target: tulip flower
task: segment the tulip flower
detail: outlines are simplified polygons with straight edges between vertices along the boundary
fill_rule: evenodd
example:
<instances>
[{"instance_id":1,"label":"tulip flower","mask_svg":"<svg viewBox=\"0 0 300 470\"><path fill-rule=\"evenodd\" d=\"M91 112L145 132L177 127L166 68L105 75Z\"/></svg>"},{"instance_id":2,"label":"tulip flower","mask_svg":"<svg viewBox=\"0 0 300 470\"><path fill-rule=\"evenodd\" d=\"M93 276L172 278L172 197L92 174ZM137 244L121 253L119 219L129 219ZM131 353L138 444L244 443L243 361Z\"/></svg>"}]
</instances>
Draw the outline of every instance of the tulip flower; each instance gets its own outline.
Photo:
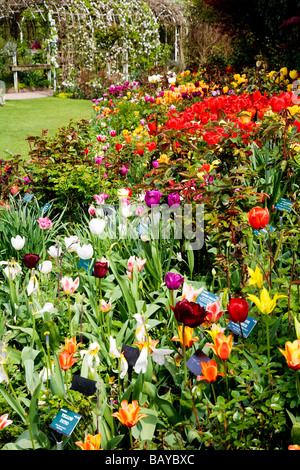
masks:
<instances>
[{"instance_id":1,"label":"tulip flower","mask_svg":"<svg viewBox=\"0 0 300 470\"><path fill-rule=\"evenodd\" d=\"M224 311L220 309L222 308L221 307L219 299L217 299L216 302L208 304L205 308L207 313L205 320L205 325L208 326L212 323L214 323L218 322Z\"/></svg>"},{"instance_id":2,"label":"tulip flower","mask_svg":"<svg viewBox=\"0 0 300 470\"><path fill-rule=\"evenodd\" d=\"M52 257L57 258L55 257L60 257L62 251L61 247L58 247L54 245L52 245L48 250L49 255Z\"/></svg>"},{"instance_id":3,"label":"tulip flower","mask_svg":"<svg viewBox=\"0 0 300 470\"><path fill-rule=\"evenodd\" d=\"M68 237L64 237L66 238L64 239L66 248L69 252L76 252L79 245L79 240L77 236L72 236Z\"/></svg>"},{"instance_id":4,"label":"tulip flower","mask_svg":"<svg viewBox=\"0 0 300 470\"><path fill-rule=\"evenodd\" d=\"M288 340L285 344L285 350L283 350L279 348L279 351L283 354L286 359L288 367L296 371L300 369L300 340L298 339L292 343Z\"/></svg>"},{"instance_id":5,"label":"tulip flower","mask_svg":"<svg viewBox=\"0 0 300 470\"><path fill-rule=\"evenodd\" d=\"M74 358L73 359L73 354L70 354L67 350L63 350L59 355L59 361L61 369L66 370L67 370L73 366L73 364L78 360Z\"/></svg>"},{"instance_id":6,"label":"tulip flower","mask_svg":"<svg viewBox=\"0 0 300 470\"><path fill-rule=\"evenodd\" d=\"M38 292L39 286L38 281L35 275L32 275L30 279L26 289L27 289L27 293L29 297L32 293L36 294Z\"/></svg>"},{"instance_id":7,"label":"tulip flower","mask_svg":"<svg viewBox=\"0 0 300 470\"><path fill-rule=\"evenodd\" d=\"M21 266L16 262L13 259L13 261L6 262L8 261L2 261L0 262L0 266L3 265L7 265L7 266L3 271L8 278L14 280L17 274L21 274L22 272Z\"/></svg>"},{"instance_id":8,"label":"tulip flower","mask_svg":"<svg viewBox=\"0 0 300 470\"><path fill-rule=\"evenodd\" d=\"M102 257L101 260L98 261L94 263L93 268L93 276L94 276L101 279L101 278L105 277L109 267L109 264L105 257Z\"/></svg>"},{"instance_id":9,"label":"tulip flower","mask_svg":"<svg viewBox=\"0 0 300 470\"><path fill-rule=\"evenodd\" d=\"M241 298L232 298L234 299L230 299L229 304L228 302L227 308L230 320L235 323L242 323L247 319L249 310L249 305L245 299Z\"/></svg>"},{"instance_id":10,"label":"tulip flower","mask_svg":"<svg viewBox=\"0 0 300 470\"><path fill-rule=\"evenodd\" d=\"M95 194L94 197L94 198L98 205L103 205L106 199L109 198L109 195L105 193L101 193L100 195Z\"/></svg>"},{"instance_id":11,"label":"tulip flower","mask_svg":"<svg viewBox=\"0 0 300 470\"><path fill-rule=\"evenodd\" d=\"M166 285L169 290L177 290L182 285L184 281L184 277L183 277L179 274L171 272L167 272L169 273L166 273L165 278Z\"/></svg>"},{"instance_id":12,"label":"tulip flower","mask_svg":"<svg viewBox=\"0 0 300 470\"><path fill-rule=\"evenodd\" d=\"M42 230L52 227L52 221L47 217L39 217L38 221L39 225Z\"/></svg>"},{"instance_id":13,"label":"tulip flower","mask_svg":"<svg viewBox=\"0 0 300 470\"><path fill-rule=\"evenodd\" d=\"M79 277L78 277L73 281L74 280L70 277L64 276L61 280L62 288L66 295L71 295L77 288L79 284Z\"/></svg>"},{"instance_id":14,"label":"tulip flower","mask_svg":"<svg viewBox=\"0 0 300 470\"><path fill-rule=\"evenodd\" d=\"M8 414L2 414L4 415L0 416L0 430L4 429L6 427L12 423L14 421L6 419L8 418Z\"/></svg>"},{"instance_id":15,"label":"tulip flower","mask_svg":"<svg viewBox=\"0 0 300 470\"><path fill-rule=\"evenodd\" d=\"M186 348L190 348L194 343L195 341L199 341L199 337L193 337L193 328L187 327L185 327L184 332L185 338L183 338L183 326L179 324L178 329L179 337L174 336L171 340L174 341L180 341L181 345L183 346L184 342L186 347Z\"/></svg>"},{"instance_id":16,"label":"tulip flower","mask_svg":"<svg viewBox=\"0 0 300 470\"><path fill-rule=\"evenodd\" d=\"M183 284L182 295L182 299L186 299L190 301L195 302L195 301L204 289L203 287L202 287L198 289L194 289L190 284L185 283Z\"/></svg>"},{"instance_id":17,"label":"tulip flower","mask_svg":"<svg viewBox=\"0 0 300 470\"><path fill-rule=\"evenodd\" d=\"M174 193L170 193L168 196L168 204L170 207L177 206L177 207L179 206L181 201L180 202L180 197L178 193L176 192Z\"/></svg>"},{"instance_id":18,"label":"tulip flower","mask_svg":"<svg viewBox=\"0 0 300 470\"><path fill-rule=\"evenodd\" d=\"M101 299L100 306L100 307L102 311L102 312L107 313L109 310L110 312L111 306L111 301L107 302L103 299Z\"/></svg>"},{"instance_id":19,"label":"tulip flower","mask_svg":"<svg viewBox=\"0 0 300 470\"><path fill-rule=\"evenodd\" d=\"M232 335L229 335L227 338L223 333L219 333L215 336L213 344L209 343L204 346L211 348L218 357L222 360L227 360L230 355L232 347L233 339Z\"/></svg>"},{"instance_id":20,"label":"tulip flower","mask_svg":"<svg viewBox=\"0 0 300 470\"><path fill-rule=\"evenodd\" d=\"M112 337L110 335L110 348L109 352L112 358L118 358L120 362L120 378L122 379L126 376L128 369L128 363L123 353L117 348L116 344L116 340Z\"/></svg>"},{"instance_id":21,"label":"tulip flower","mask_svg":"<svg viewBox=\"0 0 300 470\"><path fill-rule=\"evenodd\" d=\"M37 264L40 259L40 258L38 255L34 254L26 254L22 259L23 262L26 267L30 269L34 269L35 268Z\"/></svg>"},{"instance_id":22,"label":"tulip flower","mask_svg":"<svg viewBox=\"0 0 300 470\"><path fill-rule=\"evenodd\" d=\"M173 309L175 318L176 318L177 322L182 323L186 326L191 327L189 328L194 328L198 326L203 323L207 314L206 310L197 303L188 301L187 299L183 299L185 300L178 301Z\"/></svg>"},{"instance_id":23,"label":"tulip flower","mask_svg":"<svg viewBox=\"0 0 300 470\"><path fill-rule=\"evenodd\" d=\"M85 442L77 441L74 443L81 448L83 450L101 450L100 448L101 442L101 438L102 438L101 434L97 434L94 436L90 434L87 434L84 441Z\"/></svg>"},{"instance_id":24,"label":"tulip flower","mask_svg":"<svg viewBox=\"0 0 300 470\"><path fill-rule=\"evenodd\" d=\"M81 259L88 259L92 258L93 254L93 246L90 244L85 244L81 246L78 246L77 249L77 253Z\"/></svg>"},{"instance_id":25,"label":"tulip flower","mask_svg":"<svg viewBox=\"0 0 300 470\"><path fill-rule=\"evenodd\" d=\"M75 337L71 337L70 339L66 338L65 339L65 343L64 350L68 352L70 354L74 354L78 348L78 346L82 343L78 343L78 345Z\"/></svg>"},{"instance_id":26,"label":"tulip flower","mask_svg":"<svg viewBox=\"0 0 300 470\"><path fill-rule=\"evenodd\" d=\"M87 350L82 350L80 353L81 357L87 355L87 364L90 369L93 374L94 372L94 368L97 368L100 363L100 360L98 354L100 349L100 345L96 342L94 342L89 345L89 349Z\"/></svg>"},{"instance_id":27,"label":"tulip flower","mask_svg":"<svg viewBox=\"0 0 300 470\"><path fill-rule=\"evenodd\" d=\"M153 190L151 191L147 190L145 196L145 202L148 207L150 207L153 205L158 205L160 202L160 198L164 194L157 190Z\"/></svg>"},{"instance_id":28,"label":"tulip flower","mask_svg":"<svg viewBox=\"0 0 300 470\"><path fill-rule=\"evenodd\" d=\"M106 224L105 220L97 218L94 218L90 220L89 224L89 228L92 234L96 235L100 235L104 230Z\"/></svg>"},{"instance_id":29,"label":"tulip flower","mask_svg":"<svg viewBox=\"0 0 300 470\"><path fill-rule=\"evenodd\" d=\"M39 269L42 274L49 274L51 272L52 268L52 262L50 260L46 260L41 263L40 262Z\"/></svg>"},{"instance_id":30,"label":"tulip flower","mask_svg":"<svg viewBox=\"0 0 300 470\"><path fill-rule=\"evenodd\" d=\"M198 375L197 378L198 381L204 380L208 383L215 382L218 376L225 376L225 374L223 373L218 373L217 365L216 361L213 359L208 362L209 363L203 362L201 362L201 366L203 375Z\"/></svg>"},{"instance_id":31,"label":"tulip flower","mask_svg":"<svg viewBox=\"0 0 300 470\"><path fill-rule=\"evenodd\" d=\"M252 228L258 230L262 229L268 224L269 220L269 212L267 208L266 208L255 207L250 210L248 214L247 214L249 222Z\"/></svg>"},{"instance_id":32,"label":"tulip flower","mask_svg":"<svg viewBox=\"0 0 300 470\"><path fill-rule=\"evenodd\" d=\"M288 450L300 450L300 445L294 444L295 445L290 445L288 446Z\"/></svg>"},{"instance_id":33,"label":"tulip flower","mask_svg":"<svg viewBox=\"0 0 300 470\"><path fill-rule=\"evenodd\" d=\"M280 295L276 293L273 299L271 299L271 298L268 291L263 287L260 294L260 298L252 294L248 294L247 298L255 303L255 304L262 314L269 315L275 308L277 299L288 297L285 295Z\"/></svg>"},{"instance_id":34,"label":"tulip flower","mask_svg":"<svg viewBox=\"0 0 300 470\"><path fill-rule=\"evenodd\" d=\"M262 287L263 283L263 275L257 265L255 269L256 270L254 270L249 267L248 266L248 270L250 277L250 278L248 282L248 286L256 286L260 289Z\"/></svg>"},{"instance_id":35,"label":"tulip flower","mask_svg":"<svg viewBox=\"0 0 300 470\"><path fill-rule=\"evenodd\" d=\"M117 194L119 198L128 197L130 198L132 195L132 190L129 188L122 188L117 191Z\"/></svg>"},{"instance_id":36,"label":"tulip flower","mask_svg":"<svg viewBox=\"0 0 300 470\"><path fill-rule=\"evenodd\" d=\"M20 237L22 236L18 235L14 238L13 236L11 239L11 243L14 249L19 250L20 250L24 247L25 243L25 237Z\"/></svg>"},{"instance_id":37,"label":"tulip flower","mask_svg":"<svg viewBox=\"0 0 300 470\"><path fill-rule=\"evenodd\" d=\"M129 427L127 428L131 428L137 424L139 420L143 418L143 417L147 417L148 415L140 413L141 409L138 404L138 400L132 400L134 401L130 404L129 405L127 400L123 400L121 403L121 407L120 407L118 412L112 413L112 416L116 417L123 425Z\"/></svg>"},{"instance_id":38,"label":"tulip flower","mask_svg":"<svg viewBox=\"0 0 300 470\"><path fill-rule=\"evenodd\" d=\"M133 270L134 270L134 265L136 262L137 266L138 272L140 272L144 266L147 260L139 257L132 256L128 259L127 268L127 274L130 279L131 279Z\"/></svg>"}]
</instances>

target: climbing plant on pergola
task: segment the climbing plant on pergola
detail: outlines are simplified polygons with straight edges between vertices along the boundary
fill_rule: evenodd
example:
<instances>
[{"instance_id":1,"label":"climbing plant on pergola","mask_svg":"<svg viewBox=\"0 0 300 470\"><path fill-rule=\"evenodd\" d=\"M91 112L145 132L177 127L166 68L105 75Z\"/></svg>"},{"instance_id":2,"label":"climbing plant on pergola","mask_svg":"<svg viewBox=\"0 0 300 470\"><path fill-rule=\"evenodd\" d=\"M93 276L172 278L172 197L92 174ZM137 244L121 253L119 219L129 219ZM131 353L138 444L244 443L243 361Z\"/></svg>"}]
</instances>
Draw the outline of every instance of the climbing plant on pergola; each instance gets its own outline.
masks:
<instances>
[{"instance_id":1,"label":"climbing plant on pergola","mask_svg":"<svg viewBox=\"0 0 300 470\"><path fill-rule=\"evenodd\" d=\"M164 57L164 44L160 42L159 29L160 25L170 23L182 26L182 15L165 0L163 9L159 11L152 0L100 0L0 0L0 27L10 34L13 30L12 39L19 42L26 40L23 29L25 23L29 21L43 24L44 36L42 40L42 46L47 55L47 61L56 71L59 67L62 82L84 70L93 77L103 69L109 74L117 72L126 79L137 67L145 70L157 63ZM175 56L182 48L175 44Z\"/></svg>"}]
</instances>

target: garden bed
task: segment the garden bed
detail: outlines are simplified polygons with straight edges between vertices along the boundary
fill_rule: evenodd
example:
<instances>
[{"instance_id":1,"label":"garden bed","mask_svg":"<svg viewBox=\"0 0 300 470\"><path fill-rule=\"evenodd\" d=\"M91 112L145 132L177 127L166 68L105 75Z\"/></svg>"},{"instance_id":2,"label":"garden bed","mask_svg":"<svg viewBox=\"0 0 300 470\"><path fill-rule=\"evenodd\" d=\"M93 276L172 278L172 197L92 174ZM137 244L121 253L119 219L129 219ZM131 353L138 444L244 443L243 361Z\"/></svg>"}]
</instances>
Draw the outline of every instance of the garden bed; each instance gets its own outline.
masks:
<instances>
[{"instance_id":1,"label":"garden bed","mask_svg":"<svg viewBox=\"0 0 300 470\"><path fill-rule=\"evenodd\" d=\"M151 73L146 83L128 82L113 86L91 104L91 119L72 123L59 129L55 136L27 136L31 147L28 163L16 158L1 164L2 192L0 224L3 235L1 244L0 403L2 412L1 449L56 449L59 441L65 450L78 449L184 451L213 450L285 450L299 447L300 362L299 273L299 108L297 95L292 88L297 72L284 69L268 72L262 63L254 70L236 73L229 68L215 75L208 69L176 74Z\"/></svg>"}]
</instances>

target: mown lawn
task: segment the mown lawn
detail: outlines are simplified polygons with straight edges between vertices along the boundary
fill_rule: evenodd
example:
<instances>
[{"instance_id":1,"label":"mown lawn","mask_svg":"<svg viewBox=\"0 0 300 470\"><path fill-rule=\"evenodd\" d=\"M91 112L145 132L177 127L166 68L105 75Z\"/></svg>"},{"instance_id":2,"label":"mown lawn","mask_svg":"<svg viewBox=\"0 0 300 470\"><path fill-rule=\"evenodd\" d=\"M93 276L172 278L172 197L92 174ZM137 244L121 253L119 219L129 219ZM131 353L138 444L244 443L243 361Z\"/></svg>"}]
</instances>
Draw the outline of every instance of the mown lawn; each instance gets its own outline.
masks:
<instances>
[{"instance_id":1,"label":"mown lawn","mask_svg":"<svg viewBox=\"0 0 300 470\"><path fill-rule=\"evenodd\" d=\"M71 119L77 121L91 118L93 109L90 100L77 100L56 98L52 97L39 98L20 100L7 100L4 106L0 107L0 158L6 159L10 157L7 151L15 155L19 154L26 158L30 149L26 137L30 135L33 136L41 135L42 130L48 129L50 135L54 135L58 128L67 125Z\"/></svg>"}]
</instances>

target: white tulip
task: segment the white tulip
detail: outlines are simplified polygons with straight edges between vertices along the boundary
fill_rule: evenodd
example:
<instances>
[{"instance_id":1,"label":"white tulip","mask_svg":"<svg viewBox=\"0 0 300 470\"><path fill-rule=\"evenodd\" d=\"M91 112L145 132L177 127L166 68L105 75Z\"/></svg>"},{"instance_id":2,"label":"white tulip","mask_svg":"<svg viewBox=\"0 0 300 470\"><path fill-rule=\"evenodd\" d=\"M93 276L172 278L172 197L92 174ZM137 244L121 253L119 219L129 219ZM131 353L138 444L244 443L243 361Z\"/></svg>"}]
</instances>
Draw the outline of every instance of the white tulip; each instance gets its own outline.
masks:
<instances>
[{"instance_id":1,"label":"white tulip","mask_svg":"<svg viewBox=\"0 0 300 470\"><path fill-rule=\"evenodd\" d=\"M39 266L39 269L42 274L49 274L51 272L52 268L52 262L49 260L45 260L47 261L43 261Z\"/></svg>"},{"instance_id":2,"label":"white tulip","mask_svg":"<svg viewBox=\"0 0 300 470\"><path fill-rule=\"evenodd\" d=\"M65 241L66 248L71 252L76 252L79 245L79 240L77 236L71 236L68 238L69 237L65 237L64 241Z\"/></svg>"},{"instance_id":3,"label":"white tulip","mask_svg":"<svg viewBox=\"0 0 300 470\"><path fill-rule=\"evenodd\" d=\"M54 245L52 246L48 249L49 256L50 255L52 257L60 257L61 253L61 247L58 247Z\"/></svg>"},{"instance_id":4,"label":"white tulip","mask_svg":"<svg viewBox=\"0 0 300 470\"><path fill-rule=\"evenodd\" d=\"M81 259L88 259L92 258L93 254L93 248L91 244L83 244L85 245L79 246L77 248L77 253Z\"/></svg>"},{"instance_id":5,"label":"white tulip","mask_svg":"<svg viewBox=\"0 0 300 470\"><path fill-rule=\"evenodd\" d=\"M103 231L106 223L105 220L97 218L94 218L90 220L89 224L89 228L92 233L96 235L100 235Z\"/></svg>"},{"instance_id":6,"label":"white tulip","mask_svg":"<svg viewBox=\"0 0 300 470\"><path fill-rule=\"evenodd\" d=\"M22 236L18 235L14 238L13 236L11 239L12 246L17 250L21 250L24 247L25 243L25 237L20 237Z\"/></svg>"}]
</instances>

